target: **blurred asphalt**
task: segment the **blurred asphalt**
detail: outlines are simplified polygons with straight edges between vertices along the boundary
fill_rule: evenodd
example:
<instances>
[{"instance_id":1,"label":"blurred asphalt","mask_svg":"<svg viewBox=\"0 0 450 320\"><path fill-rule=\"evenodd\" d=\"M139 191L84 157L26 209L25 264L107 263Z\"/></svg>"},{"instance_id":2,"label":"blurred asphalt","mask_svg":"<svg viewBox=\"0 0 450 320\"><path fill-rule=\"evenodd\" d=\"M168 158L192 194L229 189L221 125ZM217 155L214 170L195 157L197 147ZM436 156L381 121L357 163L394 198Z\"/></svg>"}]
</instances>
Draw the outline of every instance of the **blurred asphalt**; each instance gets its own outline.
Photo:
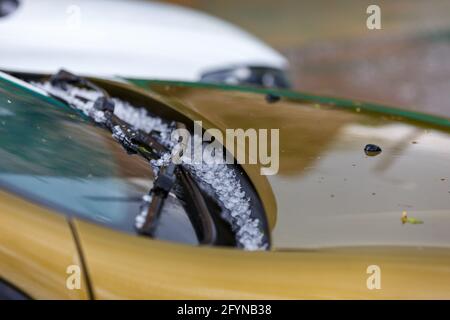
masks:
<instances>
[{"instance_id":1,"label":"blurred asphalt","mask_svg":"<svg viewBox=\"0 0 450 320\"><path fill-rule=\"evenodd\" d=\"M225 19L242 27L270 44L283 53L291 63L291 76L296 89L309 92L378 102L443 115L450 118L450 0L398 0L392 1L341 0L337 1L325 0L248 0L244 1L230 0L171 0L171 2L199 9ZM379 4L382 12L382 30L367 30L366 25L366 9L369 4Z\"/></svg>"}]
</instances>

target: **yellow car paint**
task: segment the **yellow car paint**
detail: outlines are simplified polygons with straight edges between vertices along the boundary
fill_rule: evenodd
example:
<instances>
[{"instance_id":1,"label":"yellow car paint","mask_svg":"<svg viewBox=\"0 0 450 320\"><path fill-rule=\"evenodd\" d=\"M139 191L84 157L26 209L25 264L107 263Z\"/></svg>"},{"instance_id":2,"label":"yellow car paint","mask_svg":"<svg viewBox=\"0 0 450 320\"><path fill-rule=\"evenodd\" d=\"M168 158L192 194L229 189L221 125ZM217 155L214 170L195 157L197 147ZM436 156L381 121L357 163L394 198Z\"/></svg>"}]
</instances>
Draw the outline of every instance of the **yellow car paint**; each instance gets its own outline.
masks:
<instances>
[{"instance_id":1,"label":"yellow car paint","mask_svg":"<svg viewBox=\"0 0 450 320\"><path fill-rule=\"evenodd\" d=\"M232 249L190 246L159 241L125 234L76 219L75 224L86 259L89 263L89 270L96 299L311 299L437 299L450 297L450 270L450 250L446 248L380 247L333 248L316 250L249 252ZM381 267L381 289L369 290L367 286L368 273L367 268L372 265Z\"/></svg>"},{"instance_id":2,"label":"yellow car paint","mask_svg":"<svg viewBox=\"0 0 450 320\"><path fill-rule=\"evenodd\" d=\"M65 216L42 207L4 191L0 191L0 279L4 279L34 299L85 299L89 298L86 278L82 276L80 289L69 290L66 285L69 275L66 269L72 265L82 267L71 229Z\"/></svg>"}]
</instances>

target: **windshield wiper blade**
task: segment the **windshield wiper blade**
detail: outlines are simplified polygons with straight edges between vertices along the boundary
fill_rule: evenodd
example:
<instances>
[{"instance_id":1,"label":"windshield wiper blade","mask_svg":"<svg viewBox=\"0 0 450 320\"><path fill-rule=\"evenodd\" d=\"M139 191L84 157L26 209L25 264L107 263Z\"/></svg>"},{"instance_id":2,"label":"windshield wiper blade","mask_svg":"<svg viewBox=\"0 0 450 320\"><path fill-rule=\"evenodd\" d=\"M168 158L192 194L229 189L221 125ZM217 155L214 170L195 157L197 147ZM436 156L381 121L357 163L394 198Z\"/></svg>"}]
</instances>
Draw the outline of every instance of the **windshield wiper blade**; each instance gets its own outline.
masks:
<instances>
[{"instance_id":1,"label":"windshield wiper blade","mask_svg":"<svg viewBox=\"0 0 450 320\"><path fill-rule=\"evenodd\" d=\"M180 165L179 170L180 184L184 192L183 194L187 205L192 210L186 210L191 222L194 226L200 243L208 245L216 244L218 241L218 231L209 208L202 193L197 184L192 178L184 167ZM197 214L192 214L192 212L199 213Z\"/></svg>"},{"instance_id":2,"label":"windshield wiper blade","mask_svg":"<svg viewBox=\"0 0 450 320\"><path fill-rule=\"evenodd\" d=\"M61 69L55 74L50 77L49 81L52 86L59 87L63 89L67 90L67 84L74 85L81 85L87 88L97 92L101 93L104 98L111 99L107 91L93 83L84 77L78 76L68 71Z\"/></svg>"}]
</instances>

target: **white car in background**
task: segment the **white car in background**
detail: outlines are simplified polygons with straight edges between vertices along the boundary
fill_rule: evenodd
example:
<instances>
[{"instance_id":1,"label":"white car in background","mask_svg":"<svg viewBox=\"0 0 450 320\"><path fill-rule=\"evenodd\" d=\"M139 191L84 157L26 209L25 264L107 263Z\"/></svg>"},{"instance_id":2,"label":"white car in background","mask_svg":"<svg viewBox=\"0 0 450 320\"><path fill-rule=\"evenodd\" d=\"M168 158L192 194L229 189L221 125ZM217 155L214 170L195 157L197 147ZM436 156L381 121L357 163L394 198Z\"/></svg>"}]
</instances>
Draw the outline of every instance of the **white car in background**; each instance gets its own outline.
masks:
<instances>
[{"instance_id":1,"label":"white car in background","mask_svg":"<svg viewBox=\"0 0 450 320\"><path fill-rule=\"evenodd\" d=\"M214 17L188 8L157 2L121 0L0 0L0 70L12 72L39 73L53 73L63 68L84 76L116 77L138 79L150 79L217 82L232 84L249 84L267 87L288 87L289 83L286 76L287 62L283 56L256 38L233 25Z\"/></svg>"}]
</instances>

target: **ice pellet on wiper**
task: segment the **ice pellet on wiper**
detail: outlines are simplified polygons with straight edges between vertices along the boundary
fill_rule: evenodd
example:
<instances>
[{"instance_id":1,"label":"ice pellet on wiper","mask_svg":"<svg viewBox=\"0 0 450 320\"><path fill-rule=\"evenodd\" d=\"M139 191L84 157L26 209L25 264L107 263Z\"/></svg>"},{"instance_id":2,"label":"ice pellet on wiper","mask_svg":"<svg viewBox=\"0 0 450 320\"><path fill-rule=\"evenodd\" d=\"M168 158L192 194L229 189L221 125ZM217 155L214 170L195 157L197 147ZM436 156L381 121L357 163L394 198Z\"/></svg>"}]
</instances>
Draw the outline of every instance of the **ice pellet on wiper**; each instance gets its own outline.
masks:
<instances>
[{"instance_id":1,"label":"ice pellet on wiper","mask_svg":"<svg viewBox=\"0 0 450 320\"><path fill-rule=\"evenodd\" d=\"M135 221L135 226L138 230L143 228L145 222L148 214L148 211L152 198L151 194L147 194L143 196L142 197L142 202L140 208L140 213L136 216Z\"/></svg>"},{"instance_id":2,"label":"ice pellet on wiper","mask_svg":"<svg viewBox=\"0 0 450 320\"><path fill-rule=\"evenodd\" d=\"M112 129L112 137L121 144L128 154L134 154L138 152L138 145L134 144L132 140L135 136L134 132L130 134L125 132L129 129L123 127L119 125L115 125Z\"/></svg>"}]
</instances>

